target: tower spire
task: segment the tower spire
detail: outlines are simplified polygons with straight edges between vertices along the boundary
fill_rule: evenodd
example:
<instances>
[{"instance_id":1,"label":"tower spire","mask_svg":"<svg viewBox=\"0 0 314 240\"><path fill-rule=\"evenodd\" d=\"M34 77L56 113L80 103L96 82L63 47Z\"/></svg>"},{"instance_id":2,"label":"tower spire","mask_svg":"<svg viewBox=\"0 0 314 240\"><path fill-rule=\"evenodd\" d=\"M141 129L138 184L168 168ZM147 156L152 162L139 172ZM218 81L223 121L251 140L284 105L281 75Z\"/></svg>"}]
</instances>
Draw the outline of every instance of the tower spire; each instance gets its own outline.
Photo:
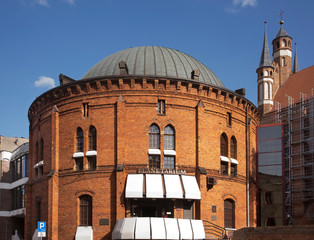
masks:
<instances>
[{"instance_id":1,"label":"tower spire","mask_svg":"<svg viewBox=\"0 0 314 240\"><path fill-rule=\"evenodd\" d=\"M294 62L292 72L295 73L299 71L299 66L297 56L297 46L296 45L298 44L295 43L295 49Z\"/></svg>"},{"instance_id":2,"label":"tower spire","mask_svg":"<svg viewBox=\"0 0 314 240\"><path fill-rule=\"evenodd\" d=\"M266 67L272 67L272 64L270 56L268 44L267 38L267 34L266 23L267 23L265 20L265 26L264 39L262 52L260 60L259 67L257 68Z\"/></svg>"}]
</instances>

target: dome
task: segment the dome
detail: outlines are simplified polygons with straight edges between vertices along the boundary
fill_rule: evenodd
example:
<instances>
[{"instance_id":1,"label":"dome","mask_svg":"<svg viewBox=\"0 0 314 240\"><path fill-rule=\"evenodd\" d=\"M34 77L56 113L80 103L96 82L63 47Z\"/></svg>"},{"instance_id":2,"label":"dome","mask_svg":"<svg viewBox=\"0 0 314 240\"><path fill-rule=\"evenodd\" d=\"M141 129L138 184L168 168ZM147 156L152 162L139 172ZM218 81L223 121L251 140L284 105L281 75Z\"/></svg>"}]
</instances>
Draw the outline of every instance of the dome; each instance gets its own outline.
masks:
<instances>
[{"instance_id":1,"label":"dome","mask_svg":"<svg viewBox=\"0 0 314 240\"><path fill-rule=\"evenodd\" d=\"M224 88L223 84L211 70L199 61L192 57L184 53L177 50L163 47L151 46L146 46L142 47L135 47L123 50L113 54L105 58L98 63L85 74L82 79L101 77L106 76L117 76L121 75L119 65L121 61L125 61L128 71L128 75L137 76L152 76L176 78L191 80ZM199 78L192 79L192 70L199 70Z\"/></svg>"}]
</instances>

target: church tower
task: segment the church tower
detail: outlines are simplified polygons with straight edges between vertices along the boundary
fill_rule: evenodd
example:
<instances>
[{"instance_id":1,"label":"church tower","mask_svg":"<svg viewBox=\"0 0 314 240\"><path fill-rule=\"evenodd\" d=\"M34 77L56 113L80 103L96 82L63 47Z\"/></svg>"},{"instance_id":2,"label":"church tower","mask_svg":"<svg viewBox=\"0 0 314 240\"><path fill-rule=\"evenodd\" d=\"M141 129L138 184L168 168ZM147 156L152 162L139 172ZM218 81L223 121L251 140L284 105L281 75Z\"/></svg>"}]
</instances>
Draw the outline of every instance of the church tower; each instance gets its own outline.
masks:
<instances>
[{"instance_id":1,"label":"church tower","mask_svg":"<svg viewBox=\"0 0 314 240\"><path fill-rule=\"evenodd\" d=\"M279 87L281 87L283 83L287 80L291 73L292 53L292 48L291 43L292 39L286 31L283 26L283 22L281 19L280 24L281 25L280 29L275 37L272 42L273 48L273 60L276 73L276 75L279 77L275 77L275 80L273 86L273 92L275 95Z\"/></svg>"},{"instance_id":2,"label":"church tower","mask_svg":"<svg viewBox=\"0 0 314 240\"><path fill-rule=\"evenodd\" d=\"M267 38L266 24L266 20L265 22L265 29L263 47L259 65L256 71L257 75L258 89L258 108L261 115L262 116L272 108L273 104L273 97L274 69L275 69L273 65L271 60L270 55Z\"/></svg>"}]
</instances>

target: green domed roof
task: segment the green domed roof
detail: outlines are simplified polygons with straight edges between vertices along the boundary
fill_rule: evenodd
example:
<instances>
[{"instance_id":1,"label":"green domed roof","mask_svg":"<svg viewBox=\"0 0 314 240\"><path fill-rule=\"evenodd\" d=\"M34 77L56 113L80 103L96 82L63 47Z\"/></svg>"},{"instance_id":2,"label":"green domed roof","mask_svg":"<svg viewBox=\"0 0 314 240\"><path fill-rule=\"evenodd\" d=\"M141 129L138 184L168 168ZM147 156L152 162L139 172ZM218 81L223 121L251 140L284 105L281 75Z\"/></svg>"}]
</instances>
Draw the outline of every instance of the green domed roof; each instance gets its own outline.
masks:
<instances>
[{"instance_id":1,"label":"green domed roof","mask_svg":"<svg viewBox=\"0 0 314 240\"><path fill-rule=\"evenodd\" d=\"M121 61L125 61L128 71L128 75L139 76L153 76L185 79L225 88L223 84L211 70L199 61L192 57L180 51L164 47L150 46L145 46L143 47L135 47L120 51L105 58L98 63L83 76L84 79L107 76L117 76L121 75L119 64ZM199 70L199 76L198 80L192 78L191 72L194 70Z\"/></svg>"}]
</instances>

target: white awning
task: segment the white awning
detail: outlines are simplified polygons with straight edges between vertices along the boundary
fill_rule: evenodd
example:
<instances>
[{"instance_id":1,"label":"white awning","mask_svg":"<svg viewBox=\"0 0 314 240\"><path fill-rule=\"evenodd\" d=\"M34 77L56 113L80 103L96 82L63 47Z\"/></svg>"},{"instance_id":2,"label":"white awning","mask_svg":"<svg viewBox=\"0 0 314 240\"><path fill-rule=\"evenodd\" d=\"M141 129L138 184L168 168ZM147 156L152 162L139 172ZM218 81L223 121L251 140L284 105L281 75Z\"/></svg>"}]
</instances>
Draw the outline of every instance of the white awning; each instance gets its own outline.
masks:
<instances>
[{"instance_id":1,"label":"white awning","mask_svg":"<svg viewBox=\"0 0 314 240\"><path fill-rule=\"evenodd\" d=\"M125 196L127 198L143 198L143 174L128 174L127 179L126 185Z\"/></svg>"},{"instance_id":2,"label":"white awning","mask_svg":"<svg viewBox=\"0 0 314 240\"><path fill-rule=\"evenodd\" d=\"M176 155L176 151L174 150L164 150L164 155L176 156L174 155Z\"/></svg>"},{"instance_id":3,"label":"white awning","mask_svg":"<svg viewBox=\"0 0 314 240\"><path fill-rule=\"evenodd\" d=\"M84 153L82 152L77 152L73 154L73 158L79 158L84 157Z\"/></svg>"},{"instance_id":4,"label":"white awning","mask_svg":"<svg viewBox=\"0 0 314 240\"><path fill-rule=\"evenodd\" d=\"M166 198L178 199L182 199L183 197L182 187L180 177L179 175L166 175L165 173L164 178L166 195Z\"/></svg>"},{"instance_id":5,"label":"white awning","mask_svg":"<svg viewBox=\"0 0 314 240\"><path fill-rule=\"evenodd\" d=\"M164 219L162 218L151 218L151 239L166 239L166 235Z\"/></svg>"},{"instance_id":6,"label":"white awning","mask_svg":"<svg viewBox=\"0 0 314 240\"><path fill-rule=\"evenodd\" d=\"M161 153L160 149L149 149L148 152L148 154L153 155L160 155Z\"/></svg>"},{"instance_id":7,"label":"white awning","mask_svg":"<svg viewBox=\"0 0 314 240\"><path fill-rule=\"evenodd\" d=\"M144 218L137 218L135 232L135 239L151 239L150 226L150 218L146 217L142 217Z\"/></svg>"},{"instance_id":8,"label":"white awning","mask_svg":"<svg viewBox=\"0 0 314 240\"><path fill-rule=\"evenodd\" d=\"M93 231L91 226L78 226L77 229L75 237L75 240L92 240L93 238Z\"/></svg>"},{"instance_id":9,"label":"white awning","mask_svg":"<svg viewBox=\"0 0 314 240\"><path fill-rule=\"evenodd\" d=\"M87 151L85 155L88 157L91 156L97 156L97 151L95 150L89 150L91 151Z\"/></svg>"},{"instance_id":10,"label":"white awning","mask_svg":"<svg viewBox=\"0 0 314 240\"><path fill-rule=\"evenodd\" d=\"M145 192L146 198L153 198L157 199L164 198L164 196L169 199L193 199L200 200L201 198L200 190L197 182L195 176L185 175L151 174L145 174L145 179L143 174L128 174L127 179L125 193L125 198L143 198L144 194L143 186L145 185Z\"/></svg>"},{"instance_id":11,"label":"white awning","mask_svg":"<svg viewBox=\"0 0 314 240\"><path fill-rule=\"evenodd\" d=\"M225 156L220 156L220 160L225 162L229 162L229 158Z\"/></svg>"},{"instance_id":12,"label":"white awning","mask_svg":"<svg viewBox=\"0 0 314 240\"><path fill-rule=\"evenodd\" d=\"M163 191L162 176L159 174L146 174L146 198L163 198Z\"/></svg>"},{"instance_id":13,"label":"white awning","mask_svg":"<svg viewBox=\"0 0 314 240\"><path fill-rule=\"evenodd\" d=\"M203 224L202 220L191 220L191 224L193 233L193 239L205 239L205 233Z\"/></svg>"},{"instance_id":14,"label":"white awning","mask_svg":"<svg viewBox=\"0 0 314 240\"><path fill-rule=\"evenodd\" d=\"M193 239L193 234L192 232L190 219L178 219L178 223L180 232L180 239Z\"/></svg>"},{"instance_id":15,"label":"white awning","mask_svg":"<svg viewBox=\"0 0 314 240\"><path fill-rule=\"evenodd\" d=\"M112 233L112 239L134 239L134 233L136 222L136 218L123 218L125 219L120 219L116 224Z\"/></svg>"},{"instance_id":16,"label":"white awning","mask_svg":"<svg viewBox=\"0 0 314 240\"><path fill-rule=\"evenodd\" d=\"M236 164L238 164L238 161L235 159L231 158L231 163Z\"/></svg>"},{"instance_id":17,"label":"white awning","mask_svg":"<svg viewBox=\"0 0 314 240\"><path fill-rule=\"evenodd\" d=\"M180 236L179 231L177 219L171 218L164 218L166 233L166 239L179 239Z\"/></svg>"},{"instance_id":18,"label":"white awning","mask_svg":"<svg viewBox=\"0 0 314 240\"><path fill-rule=\"evenodd\" d=\"M196 180L195 176L181 175L183 186L185 194L185 199L195 199L199 200L201 199L201 195L199 187Z\"/></svg>"},{"instance_id":19,"label":"white awning","mask_svg":"<svg viewBox=\"0 0 314 240\"><path fill-rule=\"evenodd\" d=\"M145 218L137 217L132 218L126 218L118 220L116 224L112 233L112 240L125 239L170 239L174 240L185 239L205 239L205 234L203 225L202 220L179 219L171 218L165 218L143 217Z\"/></svg>"}]
</instances>

